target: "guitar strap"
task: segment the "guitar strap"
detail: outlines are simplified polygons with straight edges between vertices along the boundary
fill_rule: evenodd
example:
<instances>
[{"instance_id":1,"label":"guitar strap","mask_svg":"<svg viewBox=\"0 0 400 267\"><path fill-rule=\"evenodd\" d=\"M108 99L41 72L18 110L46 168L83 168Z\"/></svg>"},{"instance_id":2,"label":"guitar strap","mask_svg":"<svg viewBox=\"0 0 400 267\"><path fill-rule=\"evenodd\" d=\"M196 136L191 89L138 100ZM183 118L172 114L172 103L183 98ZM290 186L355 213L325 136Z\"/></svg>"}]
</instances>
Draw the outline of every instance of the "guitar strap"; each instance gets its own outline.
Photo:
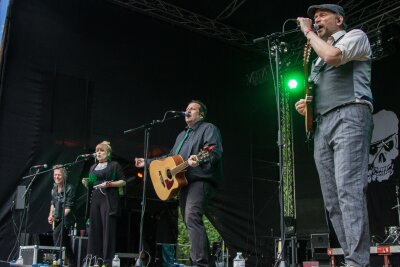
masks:
<instances>
[{"instance_id":1,"label":"guitar strap","mask_svg":"<svg viewBox=\"0 0 400 267\"><path fill-rule=\"evenodd\" d=\"M319 78L317 77L325 68L327 64L319 57L313 61L313 67L310 75L308 81L313 83L315 84L318 80ZM341 36L331 44L334 46L345 34L344 34ZM315 63L319 58L320 60L316 65Z\"/></svg>"},{"instance_id":2,"label":"guitar strap","mask_svg":"<svg viewBox=\"0 0 400 267\"><path fill-rule=\"evenodd\" d=\"M318 80L317 76L323 71L327 64L322 59L317 63L319 64L315 64L315 61L320 58L316 58L313 63L313 67L310 75L308 81L313 83L315 84Z\"/></svg>"}]
</instances>

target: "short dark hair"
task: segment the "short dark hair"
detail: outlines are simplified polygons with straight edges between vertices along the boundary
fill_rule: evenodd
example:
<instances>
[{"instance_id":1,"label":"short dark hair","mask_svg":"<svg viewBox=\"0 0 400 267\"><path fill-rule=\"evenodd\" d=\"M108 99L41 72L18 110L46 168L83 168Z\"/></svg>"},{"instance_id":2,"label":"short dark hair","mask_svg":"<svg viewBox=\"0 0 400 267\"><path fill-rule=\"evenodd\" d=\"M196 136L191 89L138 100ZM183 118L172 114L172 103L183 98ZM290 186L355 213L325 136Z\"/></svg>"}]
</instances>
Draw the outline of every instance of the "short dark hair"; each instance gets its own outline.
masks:
<instances>
[{"instance_id":1,"label":"short dark hair","mask_svg":"<svg viewBox=\"0 0 400 267\"><path fill-rule=\"evenodd\" d=\"M202 101L198 100L192 100L188 103L190 104L191 103L195 103L200 105L200 113L202 113L203 119L205 119L207 114L207 108L206 106Z\"/></svg>"}]
</instances>

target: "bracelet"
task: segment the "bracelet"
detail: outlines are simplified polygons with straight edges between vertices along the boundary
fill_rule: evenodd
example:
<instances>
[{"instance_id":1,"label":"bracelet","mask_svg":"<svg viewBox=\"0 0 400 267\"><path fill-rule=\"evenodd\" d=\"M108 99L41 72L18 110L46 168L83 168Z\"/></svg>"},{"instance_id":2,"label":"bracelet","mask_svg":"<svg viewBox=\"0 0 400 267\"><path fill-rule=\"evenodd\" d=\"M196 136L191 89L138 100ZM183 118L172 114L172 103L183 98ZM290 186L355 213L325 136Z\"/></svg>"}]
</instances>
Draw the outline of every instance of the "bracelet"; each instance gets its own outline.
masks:
<instances>
[{"instance_id":1,"label":"bracelet","mask_svg":"<svg viewBox=\"0 0 400 267\"><path fill-rule=\"evenodd\" d=\"M112 187L112 182L111 181L107 181L106 183L106 187Z\"/></svg>"},{"instance_id":2,"label":"bracelet","mask_svg":"<svg viewBox=\"0 0 400 267\"><path fill-rule=\"evenodd\" d=\"M314 31L310 28L309 28L305 30L304 31L305 36L307 36L308 33L312 31Z\"/></svg>"}]
</instances>

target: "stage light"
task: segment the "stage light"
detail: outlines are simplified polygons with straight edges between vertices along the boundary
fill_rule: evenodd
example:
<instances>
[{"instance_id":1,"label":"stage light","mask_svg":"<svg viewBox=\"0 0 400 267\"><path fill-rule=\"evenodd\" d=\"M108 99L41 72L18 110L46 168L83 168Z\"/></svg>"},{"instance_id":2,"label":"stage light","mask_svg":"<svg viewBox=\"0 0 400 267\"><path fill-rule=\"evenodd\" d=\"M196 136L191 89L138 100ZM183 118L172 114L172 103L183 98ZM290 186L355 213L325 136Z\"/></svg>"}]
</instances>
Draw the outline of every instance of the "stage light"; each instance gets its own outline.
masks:
<instances>
[{"instance_id":1,"label":"stage light","mask_svg":"<svg viewBox=\"0 0 400 267\"><path fill-rule=\"evenodd\" d=\"M292 91L299 91L303 89L304 89L304 76L301 72L295 71L290 71L284 75L284 78L283 83L286 88Z\"/></svg>"},{"instance_id":2,"label":"stage light","mask_svg":"<svg viewBox=\"0 0 400 267\"><path fill-rule=\"evenodd\" d=\"M294 79L290 79L292 80L289 80L288 85L290 89L296 89L298 85L298 81Z\"/></svg>"}]
</instances>

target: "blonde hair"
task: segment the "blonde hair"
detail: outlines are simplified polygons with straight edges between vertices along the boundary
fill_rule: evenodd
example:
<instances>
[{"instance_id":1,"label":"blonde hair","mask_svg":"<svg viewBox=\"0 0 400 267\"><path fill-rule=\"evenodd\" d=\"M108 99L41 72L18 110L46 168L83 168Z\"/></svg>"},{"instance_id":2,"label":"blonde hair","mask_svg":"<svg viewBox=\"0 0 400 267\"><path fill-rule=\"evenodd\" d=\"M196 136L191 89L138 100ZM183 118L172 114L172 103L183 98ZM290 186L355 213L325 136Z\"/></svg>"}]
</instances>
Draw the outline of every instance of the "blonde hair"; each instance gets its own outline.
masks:
<instances>
[{"instance_id":1,"label":"blonde hair","mask_svg":"<svg viewBox=\"0 0 400 267\"><path fill-rule=\"evenodd\" d=\"M67 179L68 173L65 167L62 166L64 165L59 164L53 165L53 174L55 170L60 170L62 174L64 180Z\"/></svg>"},{"instance_id":2,"label":"blonde hair","mask_svg":"<svg viewBox=\"0 0 400 267\"><path fill-rule=\"evenodd\" d=\"M110 160L111 158L112 149L109 141L103 140L105 141L103 141L96 146L96 152L99 149L105 150L106 151L108 155L107 156L107 160Z\"/></svg>"}]
</instances>

